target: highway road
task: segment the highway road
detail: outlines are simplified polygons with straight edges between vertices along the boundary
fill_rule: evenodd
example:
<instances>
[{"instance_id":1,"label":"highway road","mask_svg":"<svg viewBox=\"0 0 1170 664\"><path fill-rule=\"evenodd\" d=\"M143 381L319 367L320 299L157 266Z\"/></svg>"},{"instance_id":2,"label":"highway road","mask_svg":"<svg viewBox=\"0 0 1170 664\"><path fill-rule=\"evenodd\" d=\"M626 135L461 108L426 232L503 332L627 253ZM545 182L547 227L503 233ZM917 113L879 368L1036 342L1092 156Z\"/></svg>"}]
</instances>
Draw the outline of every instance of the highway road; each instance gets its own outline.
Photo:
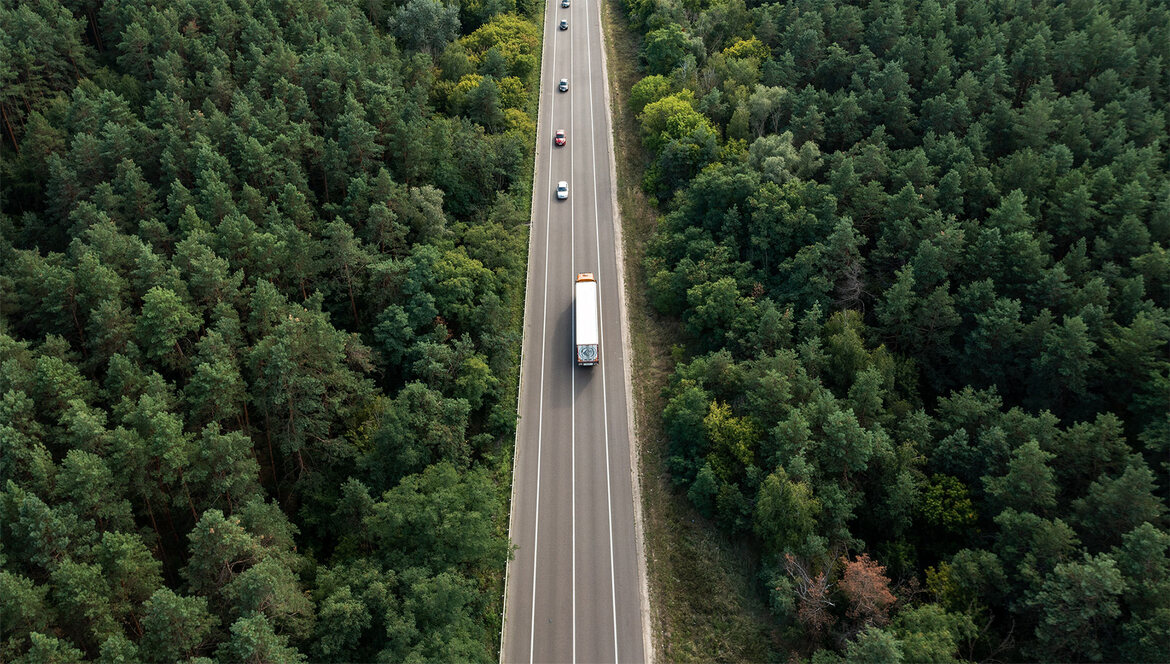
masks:
<instances>
[{"instance_id":1,"label":"highway road","mask_svg":"<svg viewBox=\"0 0 1170 664\"><path fill-rule=\"evenodd\" d=\"M561 0L547 0L529 254L519 408L509 536L518 549L508 567L501 647L501 662L647 662L653 655L648 636L648 608L636 485L623 317L620 241L613 175L611 127L598 0L573 0L570 8L561 8ZM594 367L576 367L573 333L573 288L577 272L594 272L599 283L601 307L601 363ZM569 182L568 200L556 200L555 188L559 180ZM556 129L567 131L567 145L558 148L553 141ZM569 78L569 91L557 91L560 78ZM569 19L568 30L558 30L560 19Z\"/></svg>"}]
</instances>

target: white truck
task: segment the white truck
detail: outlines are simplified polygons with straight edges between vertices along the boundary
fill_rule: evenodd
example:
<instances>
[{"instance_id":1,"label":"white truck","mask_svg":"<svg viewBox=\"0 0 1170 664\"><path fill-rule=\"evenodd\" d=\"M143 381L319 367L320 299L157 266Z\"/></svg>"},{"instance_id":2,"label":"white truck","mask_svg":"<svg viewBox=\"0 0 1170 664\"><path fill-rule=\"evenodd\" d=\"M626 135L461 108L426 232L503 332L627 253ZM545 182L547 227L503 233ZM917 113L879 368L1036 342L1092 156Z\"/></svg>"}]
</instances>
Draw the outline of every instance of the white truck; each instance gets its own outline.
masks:
<instances>
[{"instance_id":1,"label":"white truck","mask_svg":"<svg viewBox=\"0 0 1170 664\"><path fill-rule=\"evenodd\" d=\"M594 366L600 362L600 331L598 286L593 273L578 273L575 286L575 326L576 362L578 366Z\"/></svg>"}]
</instances>

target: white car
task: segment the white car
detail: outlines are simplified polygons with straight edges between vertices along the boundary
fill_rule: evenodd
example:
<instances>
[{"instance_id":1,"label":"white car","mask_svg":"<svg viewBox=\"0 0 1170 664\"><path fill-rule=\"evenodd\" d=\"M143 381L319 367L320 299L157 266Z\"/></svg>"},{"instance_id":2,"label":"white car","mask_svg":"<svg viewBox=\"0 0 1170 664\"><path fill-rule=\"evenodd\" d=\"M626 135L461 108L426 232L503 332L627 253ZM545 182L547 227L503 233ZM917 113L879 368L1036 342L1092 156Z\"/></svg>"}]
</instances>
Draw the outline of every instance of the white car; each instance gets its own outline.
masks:
<instances>
[{"instance_id":1,"label":"white car","mask_svg":"<svg viewBox=\"0 0 1170 664\"><path fill-rule=\"evenodd\" d=\"M562 92L567 92L569 86L567 78L562 78L559 82L558 89Z\"/></svg>"},{"instance_id":2,"label":"white car","mask_svg":"<svg viewBox=\"0 0 1170 664\"><path fill-rule=\"evenodd\" d=\"M568 185L566 181L559 181L557 187L556 194L558 199L563 200L568 198Z\"/></svg>"}]
</instances>

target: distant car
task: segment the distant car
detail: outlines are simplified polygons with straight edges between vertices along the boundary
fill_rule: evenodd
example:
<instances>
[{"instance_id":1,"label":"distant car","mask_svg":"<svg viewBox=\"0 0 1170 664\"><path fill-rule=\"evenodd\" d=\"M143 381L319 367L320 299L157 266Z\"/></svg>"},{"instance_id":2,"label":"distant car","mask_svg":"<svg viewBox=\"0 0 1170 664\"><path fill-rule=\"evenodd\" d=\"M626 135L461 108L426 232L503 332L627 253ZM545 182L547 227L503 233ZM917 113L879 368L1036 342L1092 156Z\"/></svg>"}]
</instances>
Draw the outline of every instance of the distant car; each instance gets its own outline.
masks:
<instances>
[{"instance_id":1,"label":"distant car","mask_svg":"<svg viewBox=\"0 0 1170 664\"><path fill-rule=\"evenodd\" d=\"M562 146L566 144L566 133L564 129L558 129L555 133L554 141L557 146Z\"/></svg>"},{"instance_id":2,"label":"distant car","mask_svg":"<svg viewBox=\"0 0 1170 664\"><path fill-rule=\"evenodd\" d=\"M567 92L569 88L568 79L566 78L561 78L559 84L558 89L562 92Z\"/></svg>"},{"instance_id":3,"label":"distant car","mask_svg":"<svg viewBox=\"0 0 1170 664\"><path fill-rule=\"evenodd\" d=\"M561 0L561 7L564 8L569 8L570 6L570 0Z\"/></svg>"},{"instance_id":4,"label":"distant car","mask_svg":"<svg viewBox=\"0 0 1170 664\"><path fill-rule=\"evenodd\" d=\"M568 185L566 181L559 181L557 187L556 194L558 199L563 200L568 198Z\"/></svg>"},{"instance_id":5,"label":"distant car","mask_svg":"<svg viewBox=\"0 0 1170 664\"><path fill-rule=\"evenodd\" d=\"M568 22L567 19L561 19L559 25L559 29L562 30L567 30L568 26Z\"/></svg>"}]
</instances>

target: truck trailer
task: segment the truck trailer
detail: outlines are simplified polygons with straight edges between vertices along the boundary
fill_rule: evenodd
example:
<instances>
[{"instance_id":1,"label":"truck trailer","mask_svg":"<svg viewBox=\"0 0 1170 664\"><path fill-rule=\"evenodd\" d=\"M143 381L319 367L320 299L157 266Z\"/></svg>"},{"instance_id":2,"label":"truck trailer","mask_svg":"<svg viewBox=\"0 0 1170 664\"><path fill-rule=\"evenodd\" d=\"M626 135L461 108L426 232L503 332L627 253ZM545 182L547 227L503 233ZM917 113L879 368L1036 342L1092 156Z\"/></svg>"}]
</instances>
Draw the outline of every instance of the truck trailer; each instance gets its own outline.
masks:
<instances>
[{"instance_id":1,"label":"truck trailer","mask_svg":"<svg viewBox=\"0 0 1170 664\"><path fill-rule=\"evenodd\" d=\"M575 286L575 328L576 360L577 366L592 366L600 363L600 331L598 286L593 273L578 273Z\"/></svg>"}]
</instances>

